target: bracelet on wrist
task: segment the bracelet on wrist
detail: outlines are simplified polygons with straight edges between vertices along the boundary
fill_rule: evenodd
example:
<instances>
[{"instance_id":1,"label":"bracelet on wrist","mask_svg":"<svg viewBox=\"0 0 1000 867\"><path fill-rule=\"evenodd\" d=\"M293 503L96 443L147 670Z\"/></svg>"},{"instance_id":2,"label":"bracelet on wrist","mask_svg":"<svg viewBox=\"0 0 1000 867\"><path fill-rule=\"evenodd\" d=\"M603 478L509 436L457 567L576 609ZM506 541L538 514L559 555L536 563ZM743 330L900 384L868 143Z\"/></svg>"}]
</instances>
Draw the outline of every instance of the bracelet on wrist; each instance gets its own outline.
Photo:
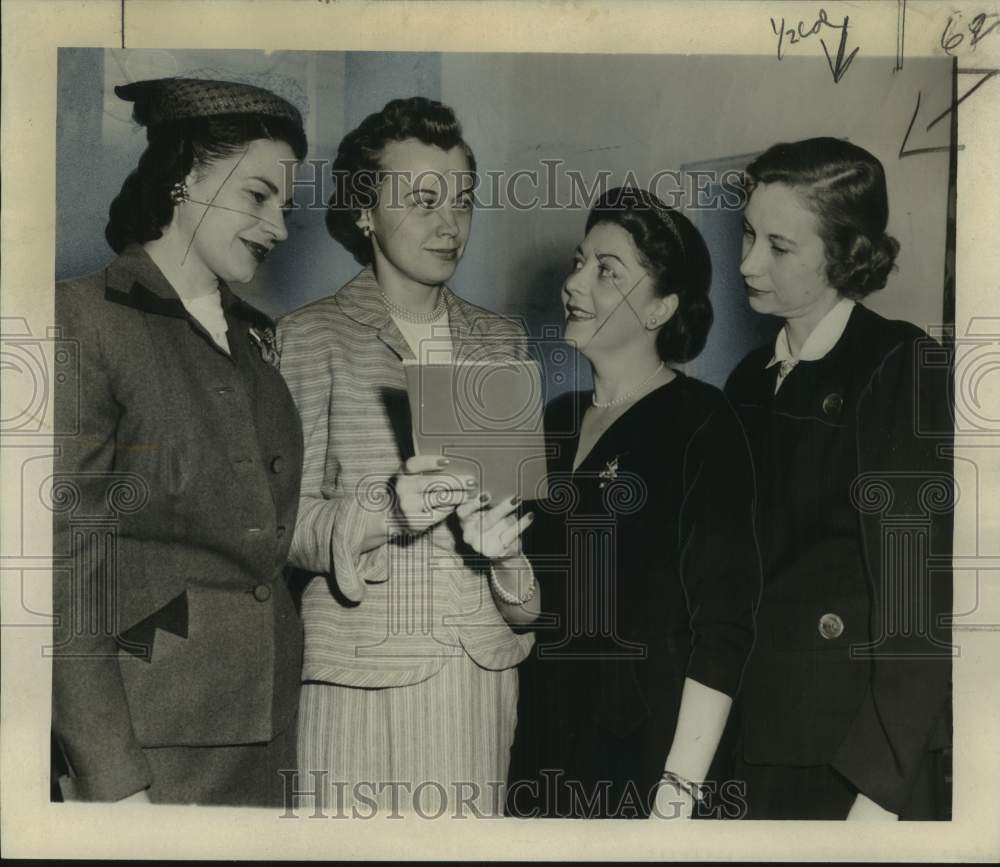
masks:
<instances>
[{"instance_id":1,"label":"bracelet on wrist","mask_svg":"<svg viewBox=\"0 0 1000 867\"><path fill-rule=\"evenodd\" d=\"M489 581L492 588L495 593L505 604L522 606L534 597L536 589L536 584L534 572L532 570L530 583L524 596L519 597L505 589L500 583L498 579L492 563L489 568Z\"/></svg>"},{"instance_id":2,"label":"bracelet on wrist","mask_svg":"<svg viewBox=\"0 0 1000 867\"><path fill-rule=\"evenodd\" d=\"M705 796L701 785L693 782L671 771L665 770L661 776L661 781L666 782L671 784L688 795L695 801L700 802L704 800Z\"/></svg>"}]
</instances>

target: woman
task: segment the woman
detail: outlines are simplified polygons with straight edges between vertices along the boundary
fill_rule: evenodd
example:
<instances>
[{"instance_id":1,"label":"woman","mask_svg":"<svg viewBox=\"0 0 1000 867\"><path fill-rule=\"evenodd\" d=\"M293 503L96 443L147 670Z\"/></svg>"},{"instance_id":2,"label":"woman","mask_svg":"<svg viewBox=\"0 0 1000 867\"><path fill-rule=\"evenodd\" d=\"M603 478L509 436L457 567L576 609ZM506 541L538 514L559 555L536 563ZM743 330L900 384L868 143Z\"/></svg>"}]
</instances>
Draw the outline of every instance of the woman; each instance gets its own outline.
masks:
<instances>
[{"instance_id":1,"label":"woman","mask_svg":"<svg viewBox=\"0 0 1000 867\"><path fill-rule=\"evenodd\" d=\"M106 238L117 256L104 270L57 286L56 323L78 354L78 372L57 388L55 411L58 449L54 487L56 569L54 573L56 635L53 674L53 728L72 773L62 781L65 797L85 800L264 805L282 804L282 768L293 767L302 628L282 574L299 496L302 438L293 402L274 363L270 320L233 294L227 283L250 281L261 261L287 236L282 214L292 191L286 167L305 157L306 141L298 109L267 90L232 82L176 78L139 82L116 88L119 97L134 102L134 119L147 128L148 146L111 206Z\"/></svg>"},{"instance_id":2,"label":"woman","mask_svg":"<svg viewBox=\"0 0 1000 867\"><path fill-rule=\"evenodd\" d=\"M530 649L531 637L514 635L493 604L482 570L468 567L450 515L458 504L478 494L465 479L443 471L437 459L414 453L403 362L482 360L524 352L524 332L518 325L461 300L447 288L469 237L475 162L452 110L436 101L415 97L391 101L343 138L333 168L335 187L326 216L329 232L364 268L335 294L288 315L280 322L281 368L299 408L306 437L301 506L290 554L291 562L307 573L302 603L306 642L300 722L299 790L317 806L335 810L361 803L360 809L436 811L442 798L450 808L460 797L484 814L498 812L497 792L505 779L515 722L518 664Z\"/></svg>"},{"instance_id":3,"label":"woman","mask_svg":"<svg viewBox=\"0 0 1000 867\"><path fill-rule=\"evenodd\" d=\"M760 482L759 524L766 583L758 615L758 642L745 680L739 777L745 780L751 818L877 819L946 817L943 748L948 742L950 651L940 620L950 610L951 466L943 448L950 442L946 371L940 348L913 324L885 319L856 302L884 286L899 247L887 233L888 205L884 168L874 156L858 146L828 137L772 146L748 166L749 199L745 209L742 271L752 309L785 320L775 342L751 352L732 373L726 389L750 436Z\"/></svg>"},{"instance_id":4,"label":"woman","mask_svg":"<svg viewBox=\"0 0 1000 867\"><path fill-rule=\"evenodd\" d=\"M565 335L593 366L594 392L562 395L546 409L546 434L554 454L549 463L550 499L539 504L525 544L541 591L533 593L524 563L495 549L494 577L509 608L519 609L522 622L535 621L536 651L521 667L521 699L507 798L510 815L559 817L630 817L691 815L720 738L753 640L753 608L761 579L752 523L753 481L749 454L738 420L719 391L672 368L696 356L704 346L713 316L709 300L710 258L700 235L687 219L642 189L620 188L606 193L594 206L562 292L566 314ZM520 529L500 506L482 514L486 547L512 543ZM459 508L476 544L473 505Z\"/></svg>"}]
</instances>

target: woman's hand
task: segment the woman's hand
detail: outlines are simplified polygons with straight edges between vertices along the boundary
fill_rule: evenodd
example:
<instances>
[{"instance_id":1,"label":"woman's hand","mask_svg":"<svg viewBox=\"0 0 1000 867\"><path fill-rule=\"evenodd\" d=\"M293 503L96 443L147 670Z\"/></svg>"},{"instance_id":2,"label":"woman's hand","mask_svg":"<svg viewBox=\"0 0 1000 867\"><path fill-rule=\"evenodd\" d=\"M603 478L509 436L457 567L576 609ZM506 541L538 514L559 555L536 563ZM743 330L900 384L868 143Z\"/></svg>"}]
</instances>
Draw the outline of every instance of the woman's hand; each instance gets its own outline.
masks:
<instances>
[{"instance_id":1,"label":"woman's hand","mask_svg":"<svg viewBox=\"0 0 1000 867\"><path fill-rule=\"evenodd\" d=\"M474 495L475 481L472 477L454 475L445 470L449 463L448 459L429 456L415 456L407 460L402 470L395 478L397 519L410 531L422 532L446 519L458 507Z\"/></svg>"},{"instance_id":2,"label":"woman's hand","mask_svg":"<svg viewBox=\"0 0 1000 867\"><path fill-rule=\"evenodd\" d=\"M690 819L694 810L694 799L689 793L669 780L662 780L658 786L650 818L656 820Z\"/></svg>"},{"instance_id":3,"label":"woman's hand","mask_svg":"<svg viewBox=\"0 0 1000 867\"><path fill-rule=\"evenodd\" d=\"M847 821L898 821L898 815L885 809L859 792L847 815Z\"/></svg>"},{"instance_id":4,"label":"woman's hand","mask_svg":"<svg viewBox=\"0 0 1000 867\"><path fill-rule=\"evenodd\" d=\"M540 612L538 595L535 591L535 577L530 563L520 552L520 536L533 520L533 513L528 513L518 519L516 510L521 500L516 496L507 498L491 508L487 508L490 496L487 492L458 507L456 511L462 527L464 541L479 554L492 560L492 575L490 581L495 602L503 617L511 624L526 625L535 620Z\"/></svg>"},{"instance_id":5,"label":"woman's hand","mask_svg":"<svg viewBox=\"0 0 1000 867\"><path fill-rule=\"evenodd\" d=\"M515 511L521 502L518 496L509 497L492 507L488 507L490 496L487 492L464 503L455 510L461 523L464 542L480 554L494 561L501 561L520 554L520 536L533 520L533 513L528 513L518 519Z\"/></svg>"}]
</instances>

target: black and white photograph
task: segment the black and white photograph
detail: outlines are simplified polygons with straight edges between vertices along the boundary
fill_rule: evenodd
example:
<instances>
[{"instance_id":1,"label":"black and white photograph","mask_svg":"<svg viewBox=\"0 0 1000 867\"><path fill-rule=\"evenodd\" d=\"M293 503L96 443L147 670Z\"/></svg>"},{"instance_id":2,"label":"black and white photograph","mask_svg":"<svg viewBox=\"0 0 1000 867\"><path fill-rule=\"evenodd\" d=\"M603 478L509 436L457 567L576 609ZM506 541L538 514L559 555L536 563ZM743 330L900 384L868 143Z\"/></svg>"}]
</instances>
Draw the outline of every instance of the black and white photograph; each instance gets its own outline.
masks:
<instances>
[{"instance_id":1,"label":"black and white photograph","mask_svg":"<svg viewBox=\"0 0 1000 867\"><path fill-rule=\"evenodd\" d=\"M169 27L157 3L108 3L103 14L121 31L59 36L32 62L47 73L46 145L28 154L33 120L4 86L4 260L3 320L4 608L4 802L31 801L11 854L113 857L739 859L994 860L996 742L997 520L989 511L996 468L995 166L991 167L1000 12L973 4L885 3L326 3L178 3ZM323 48L323 21L356 25ZM17 172L21 149L45 177ZM33 229L51 240L17 250Z\"/></svg>"}]
</instances>

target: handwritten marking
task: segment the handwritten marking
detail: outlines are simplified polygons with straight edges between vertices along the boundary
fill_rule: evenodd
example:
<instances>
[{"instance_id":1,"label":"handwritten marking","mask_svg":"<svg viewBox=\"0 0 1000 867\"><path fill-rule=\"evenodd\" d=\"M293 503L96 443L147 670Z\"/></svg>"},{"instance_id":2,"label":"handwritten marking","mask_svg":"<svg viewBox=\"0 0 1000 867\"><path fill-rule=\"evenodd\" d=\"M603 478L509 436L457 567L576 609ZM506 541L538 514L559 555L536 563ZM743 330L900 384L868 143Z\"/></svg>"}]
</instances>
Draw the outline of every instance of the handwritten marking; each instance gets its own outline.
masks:
<instances>
[{"instance_id":1,"label":"handwritten marking","mask_svg":"<svg viewBox=\"0 0 1000 867\"><path fill-rule=\"evenodd\" d=\"M922 93L918 91L916 105L898 154L898 158L903 159L901 158L927 153L946 152L950 151L950 146L915 148L908 150L906 148L920 108ZM964 146L959 146L960 149Z\"/></svg>"},{"instance_id":2,"label":"handwritten marking","mask_svg":"<svg viewBox=\"0 0 1000 867\"><path fill-rule=\"evenodd\" d=\"M773 32L778 37L777 48L777 57L779 61L784 58L786 37L789 45L797 44L810 37L820 33L826 28L840 31L840 40L835 62L832 58L824 40L819 38L836 84L841 80L859 50L859 46L854 48L845 58L849 21L849 16L845 16L842 23L835 23L830 20L825 9L821 8L815 21L807 29L805 21L799 21L795 27L789 27L784 16L780 20L780 24L772 17L770 21Z\"/></svg>"},{"instance_id":3,"label":"handwritten marking","mask_svg":"<svg viewBox=\"0 0 1000 867\"><path fill-rule=\"evenodd\" d=\"M905 48L905 29L906 7L906 0L897 0L897 41L896 64L893 72L903 70Z\"/></svg>"},{"instance_id":4,"label":"handwritten marking","mask_svg":"<svg viewBox=\"0 0 1000 867\"><path fill-rule=\"evenodd\" d=\"M959 69L958 74L979 74L983 77L960 97L954 98L952 104L926 124L925 131L928 131L943 119L956 110L958 106L968 98L988 81L1000 73L1000 69ZM918 91L916 105L898 154L900 158L926 153L945 152L950 150L950 146L915 148L907 149L907 145L916 121L920 108L922 94ZM964 150L964 145L957 145L957 150Z\"/></svg>"},{"instance_id":5,"label":"handwritten marking","mask_svg":"<svg viewBox=\"0 0 1000 867\"><path fill-rule=\"evenodd\" d=\"M202 224L210 211L215 205L215 201L233 174L240 165L249 151L249 144L243 151L238 159L226 176L207 204L203 213L197 223L188 244L181 262L182 268L185 263L195 240L197 234Z\"/></svg>"},{"instance_id":6,"label":"handwritten marking","mask_svg":"<svg viewBox=\"0 0 1000 867\"><path fill-rule=\"evenodd\" d=\"M935 118L928 124L927 129L928 131L944 117L954 110L967 98L989 80L1000 72L1000 70L991 70L978 82L974 85L950 107Z\"/></svg>"},{"instance_id":7,"label":"handwritten marking","mask_svg":"<svg viewBox=\"0 0 1000 867\"><path fill-rule=\"evenodd\" d=\"M968 36L968 46L974 50L978 43L1000 27L1000 13L987 13L983 12L976 14L962 30L959 23L963 17L960 11L950 14L941 36L940 42L941 46L946 53L953 56ZM951 32L955 28L959 32Z\"/></svg>"},{"instance_id":8,"label":"handwritten marking","mask_svg":"<svg viewBox=\"0 0 1000 867\"><path fill-rule=\"evenodd\" d=\"M825 42L821 37L820 42L822 46L835 83L839 82L847 70L859 50L859 46L855 48L845 60L844 56L848 31L847 29L849 18L845 16L835 63L831 61L830 54Z\"/></svg>"}]
</instances>

